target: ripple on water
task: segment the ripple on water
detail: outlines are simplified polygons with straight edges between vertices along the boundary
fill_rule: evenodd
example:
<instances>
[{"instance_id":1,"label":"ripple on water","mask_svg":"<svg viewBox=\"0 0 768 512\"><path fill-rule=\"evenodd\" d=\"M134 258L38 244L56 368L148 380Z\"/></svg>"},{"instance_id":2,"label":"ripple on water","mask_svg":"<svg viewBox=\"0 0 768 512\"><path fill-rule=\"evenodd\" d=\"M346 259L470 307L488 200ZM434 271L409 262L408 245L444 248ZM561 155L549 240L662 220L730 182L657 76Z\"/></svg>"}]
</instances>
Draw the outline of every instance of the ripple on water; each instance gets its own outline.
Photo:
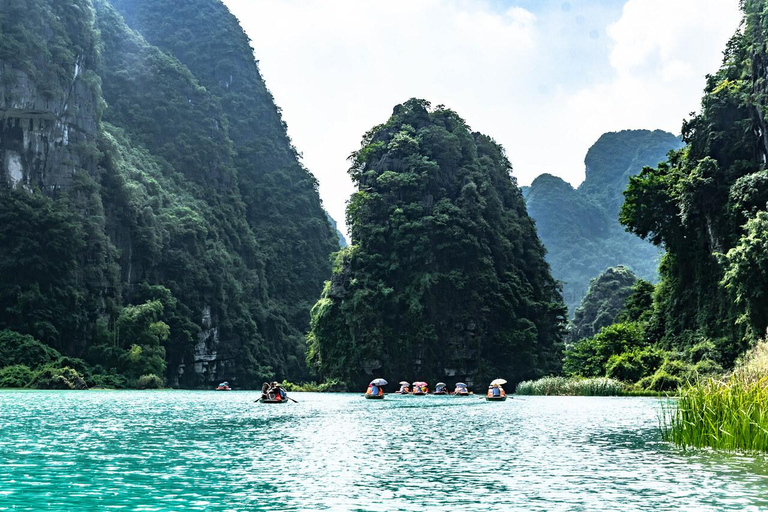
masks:
<instances>
[{"instance_id":1,"label":"ripple on water","mask_svg":"<svg viewBox=\"0 0 768 512\"><path fill-rule=\"evenodd\" d=\"M683 452L660 441L658 430L658 400L645 398L530 397L492 404L476 398L389 396L383 401L366 401L358 395L293 394L300 404L269 405L255 404L256 392L221 393L182 391L134 392L0 392L0 508L63 510L107 509L128 510L410 510L422 512L429 510L758 510L768 507L768 466L764 459L714 454L706 451Z\"/></svg>"}]
</instances>

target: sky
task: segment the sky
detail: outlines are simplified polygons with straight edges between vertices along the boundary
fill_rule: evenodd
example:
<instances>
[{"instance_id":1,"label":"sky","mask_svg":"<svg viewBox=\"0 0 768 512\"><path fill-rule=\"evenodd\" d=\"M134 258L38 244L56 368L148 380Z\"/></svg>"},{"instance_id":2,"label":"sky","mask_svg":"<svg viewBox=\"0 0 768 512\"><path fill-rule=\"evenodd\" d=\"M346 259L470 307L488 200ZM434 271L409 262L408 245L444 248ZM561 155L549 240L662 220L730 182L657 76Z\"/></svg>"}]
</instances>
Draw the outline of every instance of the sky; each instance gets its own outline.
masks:
<instances>
[{"instance_id":1,"label":"sky","mask_svg":"<svg viewBox=\"0 0 768 512\"><path fill-rule=\"evenodd\" d=\"M358 148L364 132L388 119L394 106L414 96L454 109L474 129L490 136L505 147L519 185L528 185L540 173L551 173L577 186L584 180L584 155L602 133L627 129L663 129L679 135L683 119L698 110L706 74L717 71L726 43L740 25L737 0L224 0L250 37L261 72L287 124L289 134L309 170L317 177L324 206L345 232L345 205L355 188L347 174L349 155Z\"/></svg>"}]
</instances>

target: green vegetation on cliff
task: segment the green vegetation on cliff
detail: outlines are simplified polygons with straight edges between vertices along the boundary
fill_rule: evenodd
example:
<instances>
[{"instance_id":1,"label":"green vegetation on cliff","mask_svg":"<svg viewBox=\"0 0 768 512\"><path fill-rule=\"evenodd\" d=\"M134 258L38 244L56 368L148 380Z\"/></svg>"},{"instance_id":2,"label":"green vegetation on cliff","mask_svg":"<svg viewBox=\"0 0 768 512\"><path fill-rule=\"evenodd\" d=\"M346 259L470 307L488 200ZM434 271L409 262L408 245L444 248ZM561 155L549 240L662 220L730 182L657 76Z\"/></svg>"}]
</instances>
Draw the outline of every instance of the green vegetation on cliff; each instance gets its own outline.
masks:
<instances>
[{"instance_id":1,"label":"green vegetation on cliff","mask_svg":"<svg viewBox=\"0 0 768 512\"><path fill-rule=\"evenodd\" d=\"M332 278L312 311L308 360L324 378L335 378L357 386L365 384L373 373L399 378L474 380L481 382L499 375L515 381L559 370L562 331L565 311L559 290L544 259L544 251L502 148L487 136L473 132L455 112L441 106L431 110L427 101L412 99L396 107L390 120L366 133L349 172L358 189L346 210L353 244L337 254Z\"/></svg>"},{"instance_id":2,"label":"green vegetation on cliff","mask_svg":"<svg viewBox=\"0 0 768 512\"><path fill-rule=\"evenodd\" d=\"M603 134L589 150L585 159L586 173L584 182L576 189L558 177L544 174L536 178L525 194L529 214L536 222L538 233L547 250L547 261L551 264L553 276L564 283L563 296L572 314L588 289L590 280L609 267L623 265L631 269L638 277L650 281L656 281L661 250L625 231L618 221L618 214L623 198L622 194L630 177L640 172L643 166L656 164L666 159L666 153L681 146L680 140L672 134L658 130L626 130L620 132Z\"/></svg>"},{"instance_id":3,"label":"green vegetation on cliff","mask_svg":"<svg viewBox=\"0 0 768 512\"><path fill-rule=\"evenodd\" d=\"M768 27L764 1L743 2L746 16L744 30L737 33L728 44L721 69L708 77L700 113L684 123L682 132L686 146L672 155L668 162L645 170L630 181L621 215L622 222L636 234L664 247L666 251L660 270L661 280L655 298L649 333L666 347L684 349L704 339L712 339L722 356L722 362L727 366L764 334L768 325L768 296L765 291L768 280L768 226L766 212L768 193L765 165L767 155L765 113L768 106L765 91L768 56Z\"/></svg>"},{"instance_id":4,"label":"green vegetation on cliff","mask_svg":"<svg viewBox=\"0 0 768 512\"><path fill-rule=\"evenodd\" d=\"M278 376L298 380L307 378L304 334L309 326L309 310L330 271L329 254L338 249L337 240L320 202L315 179L300 163L238 22L218 0L186 2L114 2L127 11L140 8L150 23L129 30L120 13L105 0L62 2L38 0L30 13L28 3L13 1L0 4L0 63L5 71L1 87L8 87L1 108L12 107L2 123L1 150L22 162L24 187L3 167L0 183L0 328L57 350L55 361L13 364L6 382L68 382L79 388L79 380L58 378L74 370L86 385L155 386L164 380L173 385L198 386L223 378L245 387ZM38 159L35 150L55 156L66 149L66 138L40 150L24 141L51 139L48 125L16 117L15 104L55 105L58 97L68 110L34 113L43 120L58 117L70 130L70 153L61 158ZM54 162L33 173L32 162ZM179 34L194 24L194 38Z\"/></svg>"},{"instance_id":5,"label":"green vegetation on cliff","mask_svg":"<svg viewBox=\"0 0 768 512\"><path fill-rule=\"evenodd\" d=\"M569 326L569 339L576 340L592 336L602 328L614 323L625 308L625 302L631 294L638 280L632 271L623 266L609 268L592 280L587 293L576 310L572 321Z\"/></svg>"}]
</instances>

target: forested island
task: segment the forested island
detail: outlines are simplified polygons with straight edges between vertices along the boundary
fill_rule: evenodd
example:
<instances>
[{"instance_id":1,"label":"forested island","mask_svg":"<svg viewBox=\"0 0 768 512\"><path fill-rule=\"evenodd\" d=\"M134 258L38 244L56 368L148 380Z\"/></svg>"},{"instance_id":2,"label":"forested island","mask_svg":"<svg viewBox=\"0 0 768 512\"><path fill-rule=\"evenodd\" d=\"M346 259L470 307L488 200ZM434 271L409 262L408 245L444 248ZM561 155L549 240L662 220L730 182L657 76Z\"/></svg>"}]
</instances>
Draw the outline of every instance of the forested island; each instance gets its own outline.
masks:
<instances>
[{"instance_id":1,"label":"forested island","mask_svg":"<svg viewBox=\"0 0 768 512\"><path fill-rule=\"evenodd\" d=\"M560 371L561 338L565 314L559 288L544 260L544 251L502 148L489 137L472 131L458 114L442 105L432 109L428 101L413 99L395 107L391 119L366 133L349 172L358 189L350 201L347 213L353 245L336 254L332 278L312 311L308 359L322 377L364 386L374 374L419 375L424 379L486 383L499 374L518 380Z\"/></svg>"}]
</instances>

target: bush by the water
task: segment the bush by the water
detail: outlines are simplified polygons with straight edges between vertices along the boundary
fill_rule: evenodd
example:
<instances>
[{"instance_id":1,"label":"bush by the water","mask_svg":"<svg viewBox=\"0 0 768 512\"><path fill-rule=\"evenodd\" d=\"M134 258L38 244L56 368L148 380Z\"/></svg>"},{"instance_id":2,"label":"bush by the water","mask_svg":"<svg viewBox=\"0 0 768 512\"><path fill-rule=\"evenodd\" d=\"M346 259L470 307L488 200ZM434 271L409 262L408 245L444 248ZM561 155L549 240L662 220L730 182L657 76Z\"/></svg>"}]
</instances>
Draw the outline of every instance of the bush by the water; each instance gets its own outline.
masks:
<instances>
[{"instance_id":1,"label":"bush by the water","mask_svg":"<svg viewBox=\"0 0 768 512\"><path fill-rule=\"evenodd\" d=\"M4 329L0 331L0 368L12 365L17 365L21 364L32 367L49 363L58 359L61 355L59 352L29 335L25 335L8 329Z\"/></svg>"},{"instance_id":2,"label":"bush by the water","mask_svg":"<svg viewBox=\"0 0 768 512\"><path fill-rule=\"evenodd\" d=\"M61 368L51 365L46 365L36 372L29 386L38 389L73 389L78 390L87 389L87 385L84 378L74 369L67 367Z\"/></svg>"},{"instance_id":3,"label":"bush by the water","mask_svg":"<svg viewBox=\"0 0 768 512\"><path fill-rule=\"evenodd\" d=\"M22 388L27 386L32 381L33 373L29 367L24 365L11 365L0 369L0 388Z\"/></svg>"},{"instance_id":4,"label":"bush by the water","mask_svg":"<svg viewBox=\"0 0 768 512\"><path fill-rule=\"evenodd\" d=\"M564 354L563 369L566 375L573 376L598 377L606 375L606 368L612 356L643 348L648 344L645 340L642 326L637 323L628 322L614 324L603 328L594 336L582 339L568 346Z\"/></svg>"},{"instance_id":5,"label":"bush by the water","mask_svg":"<svg viewBox=\"0 0 768 512\"><path fill-rule=\"evenodd\" d=\"M600 377L596 378L545 377L541 379L533 381L525 381L518 384L515 393L519 395L544 395L579 396L620 396L625 394L624 384L614 379Z\"/></svg>"},{"instance_id":6,"label":"bush by the water","mask_svg":"<svg viewBox=\"0 0 768 512\"><path fill-rule=\"evenodd\" d=\"M280 384L286 391L293 392L340 392L347 391L347 384L337 379L328 379L320 383L312 382L298 383L298 384L289 382L285 380Z\"/></svg>"},{"instance_id":7,"label":"bush by the water","mask_svg":"<svg viewBox=\"0 0 768 512\"><path fill-rule=\"evenodd\" d=\"M665 407L663 416L665 439L683 447L709 447L726 451L759 452L768 452L768 341L763 340L744 356L728 378L709 378L684 385L680 391L680 397L676 405Z\"/></svg>"},{"instance_id":8,"label":"bush by the water","mask_svg":"<svg viewBox=\"0 0 768 512\"><path fill-rule=\"evenodd\" d=\"M139 389L159 389L163 387L164 383L163 379L158 376L154 374L143 375L138 378L134 386Z\"/></svg>"}]
</instances>

